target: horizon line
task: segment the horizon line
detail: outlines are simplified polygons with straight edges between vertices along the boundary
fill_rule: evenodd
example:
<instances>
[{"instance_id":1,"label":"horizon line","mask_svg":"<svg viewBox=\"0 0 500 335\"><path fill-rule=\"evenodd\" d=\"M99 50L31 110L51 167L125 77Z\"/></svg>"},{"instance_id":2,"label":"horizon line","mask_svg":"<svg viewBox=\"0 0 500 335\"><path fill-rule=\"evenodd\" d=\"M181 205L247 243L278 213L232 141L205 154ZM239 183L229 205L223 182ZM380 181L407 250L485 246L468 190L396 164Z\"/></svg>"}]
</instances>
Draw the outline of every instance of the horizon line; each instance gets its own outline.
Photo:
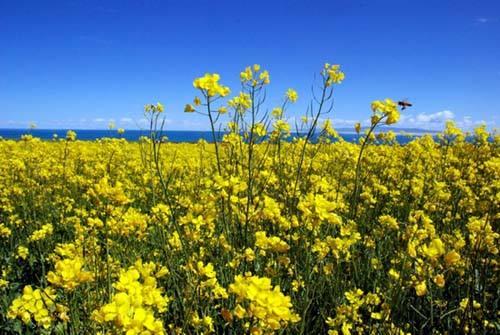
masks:
<instances>
[{"instance_id":1,"label":"horizon line","mask_svg":"<svg viewBox=\"0 0 500 335\"><path fill-rule=\"evenodd\" d=\"M62 128L8 128L0 127L0 131L28 131L26 132L35 131L66 131L71 130L76 132L81 131L103 131L116 133L120 128L124 129L125 132L130 131L138 131L149 132L149 129L132 128L128 128L119 127L111 129L97 128L70 128L66 127ZM421 133L438 133L444 130L435 130L422 128L410 127L392 127L387 126L379 128L379 130L387 131L391 130L395 132L408 132L415 131ZM208 129L188 130L182 129L163 129L162 132L212 132ZM347 133L356 133L353 127L340 127L334 129L340 132ZM216 134L217 133L227 132L224 130L216 130ZM369 129L369 127L365 126L360 128L363 130ZM292 131L291 133L296 133L296 131ZM307 132L305 129L303 132Z\"/></svg>"}]
</instances>

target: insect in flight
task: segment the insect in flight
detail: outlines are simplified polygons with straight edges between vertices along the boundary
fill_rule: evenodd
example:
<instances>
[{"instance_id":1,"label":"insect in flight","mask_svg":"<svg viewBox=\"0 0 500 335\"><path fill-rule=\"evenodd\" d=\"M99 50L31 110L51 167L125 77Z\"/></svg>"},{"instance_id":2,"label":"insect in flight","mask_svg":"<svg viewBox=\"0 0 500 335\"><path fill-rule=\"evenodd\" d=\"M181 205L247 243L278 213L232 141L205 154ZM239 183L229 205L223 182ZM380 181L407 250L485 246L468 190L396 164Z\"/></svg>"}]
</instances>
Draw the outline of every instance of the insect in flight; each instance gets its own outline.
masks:
<instances>
[{"instance_id":1,"label":"insect in flight","mask_svg":"<svg viewBox=\"0 0 500 335\"><path fill-rule=\"evenodd\" d=\"M398 101L398 105L402 108L400 109L403 110L407 108L412 106L412 103L408 102L408 100L407 99L403 99L405 100Z\"/></svg>"}]
</instances>

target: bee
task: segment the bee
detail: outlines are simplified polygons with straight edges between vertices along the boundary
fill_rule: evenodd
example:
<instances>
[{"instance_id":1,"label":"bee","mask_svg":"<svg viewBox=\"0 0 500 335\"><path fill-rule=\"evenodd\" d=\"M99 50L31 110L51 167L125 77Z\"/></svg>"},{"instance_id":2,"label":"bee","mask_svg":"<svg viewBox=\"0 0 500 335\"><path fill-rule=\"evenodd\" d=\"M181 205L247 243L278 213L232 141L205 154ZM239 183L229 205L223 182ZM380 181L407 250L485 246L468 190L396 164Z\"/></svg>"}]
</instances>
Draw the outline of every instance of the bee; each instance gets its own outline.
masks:
<instances>
[{"instance_id":1,"label":"bee","mask_svg":"<svg viewBox=\"0 0 500 335\"><path fill-rule=\"evenodd\" d=\"M405 110L407 107L411 107L412 105L413 104L407 101L409 100L405 99L404 100L398 101L398 104L401 108L401 110Z\"/></svg>"}]
</instances>

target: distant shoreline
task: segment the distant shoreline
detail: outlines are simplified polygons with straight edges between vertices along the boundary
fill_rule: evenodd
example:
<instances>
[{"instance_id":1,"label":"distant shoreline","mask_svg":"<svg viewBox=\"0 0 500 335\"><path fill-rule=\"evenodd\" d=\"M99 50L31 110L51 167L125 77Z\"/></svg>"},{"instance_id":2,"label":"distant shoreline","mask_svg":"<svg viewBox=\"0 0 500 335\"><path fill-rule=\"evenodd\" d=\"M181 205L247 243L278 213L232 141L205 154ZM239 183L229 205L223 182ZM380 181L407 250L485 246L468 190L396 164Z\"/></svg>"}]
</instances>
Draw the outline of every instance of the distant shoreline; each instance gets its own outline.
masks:
<instances>
[{"instance_id":1,"label":"distant shoreline","mask_svg":"<svg viewBox=\"0 0 500 335\"><path fill-rule=\"evenodd\" d=\"M33 132L53 132L55 133L66 132L70 130L77 132L96 132L117 133L118 126L116 129L100 129L56 128L37 128L33 129L23 128L0 128L0 137L1 133L20 132L28 133ZM376 129L375 133L386 132L391 131L399 135L424 135L428 134L433 135L440 133L443 130L433 130L414 128L398 128L380 127ZM178 133L211 133L210 129L202 130L185 130L167 129L163 132ZM344 128L333 128L340 134L357 134L353 128L342 127ZM133 132L135 133L140 132L147 133L150 131L146 129L128 129L124 128L125 132ZM370 128L368 127L361 127L361 133ZM220 131L220 133L225 133L224 131Z\"/></svg>"},{"instance_id":2,"label":"distant shoreline","mask_svg":"<svg viewBox=\"0 0 500 335\"><path fill-rule=\"evenodd\" d=\"M149 131L143 130L125 130L124 134L120 134L115 130L106 130L74 129L77 136L77 140L89 141L93 141L105 138L122 138L132 142L137 141L144 136L148 136ZM0 129L0 138L7 140L19 140L24 135L30 135L45 140L62 139L66 137L66 132L71 129ZM204 140L211 143L213 140L211 131L200 131L192 130L188 131L178 130L165 130L162 135L166 136L168 141L174 143L194 143L200 140ZM391 129L383 129L383 131L393 130L396 134L396 141L401 144L409 143L412 139L428 134L434 136L434 133L415 132L411 133L406 130L403 134ZM353 131L347 131L339 128L338 133L346 142L357 142L361 136ZM216 132L218 142L226 132ZM290 140L298 135L292 131L291 136L286 140Z\"/></svg>"}]
</instances>

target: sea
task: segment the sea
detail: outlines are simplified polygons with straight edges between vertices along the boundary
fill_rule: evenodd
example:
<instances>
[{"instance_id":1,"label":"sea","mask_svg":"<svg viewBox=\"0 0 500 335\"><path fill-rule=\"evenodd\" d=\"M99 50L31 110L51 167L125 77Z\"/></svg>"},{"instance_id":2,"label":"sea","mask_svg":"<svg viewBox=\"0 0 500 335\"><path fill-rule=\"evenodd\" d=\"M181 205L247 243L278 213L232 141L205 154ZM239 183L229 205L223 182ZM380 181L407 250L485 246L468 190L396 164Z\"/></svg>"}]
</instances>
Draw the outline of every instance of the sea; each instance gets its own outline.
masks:
<instances>
[{"instance_id":1,"label":"sea","mask_svg":"<svg viewBox=\"0 0 500 335\"><path fill-rule=\"evenodd\" d=\"M115 130L86 130L75 130L78 140L83 140L92 141L104 138L123 138L129 141L137 141L140 137L149 135L147 130L125 130L124 134L120 134ZM18 140L24 135L28 134L43 140L51 140L55 138L65 138L68 129L0 129L0 138ZM167 138L169 142L184 142L193 143L202 139L208 142L213 142L211 131L181 131L171 130L163 133ZM420 134L416 135L405 135L396 135L397 142L401 144L406 144L416 137L421 136ZM357 142L359 139L359 135L352 133L341 133L339 134L345 141L352 142ZM224 133L220 132L215 135L219 141ZM290 138L296 137L298 135L292 135ZM314 136L312 140L314 141Z\"/></svg>"}]
</instances>

